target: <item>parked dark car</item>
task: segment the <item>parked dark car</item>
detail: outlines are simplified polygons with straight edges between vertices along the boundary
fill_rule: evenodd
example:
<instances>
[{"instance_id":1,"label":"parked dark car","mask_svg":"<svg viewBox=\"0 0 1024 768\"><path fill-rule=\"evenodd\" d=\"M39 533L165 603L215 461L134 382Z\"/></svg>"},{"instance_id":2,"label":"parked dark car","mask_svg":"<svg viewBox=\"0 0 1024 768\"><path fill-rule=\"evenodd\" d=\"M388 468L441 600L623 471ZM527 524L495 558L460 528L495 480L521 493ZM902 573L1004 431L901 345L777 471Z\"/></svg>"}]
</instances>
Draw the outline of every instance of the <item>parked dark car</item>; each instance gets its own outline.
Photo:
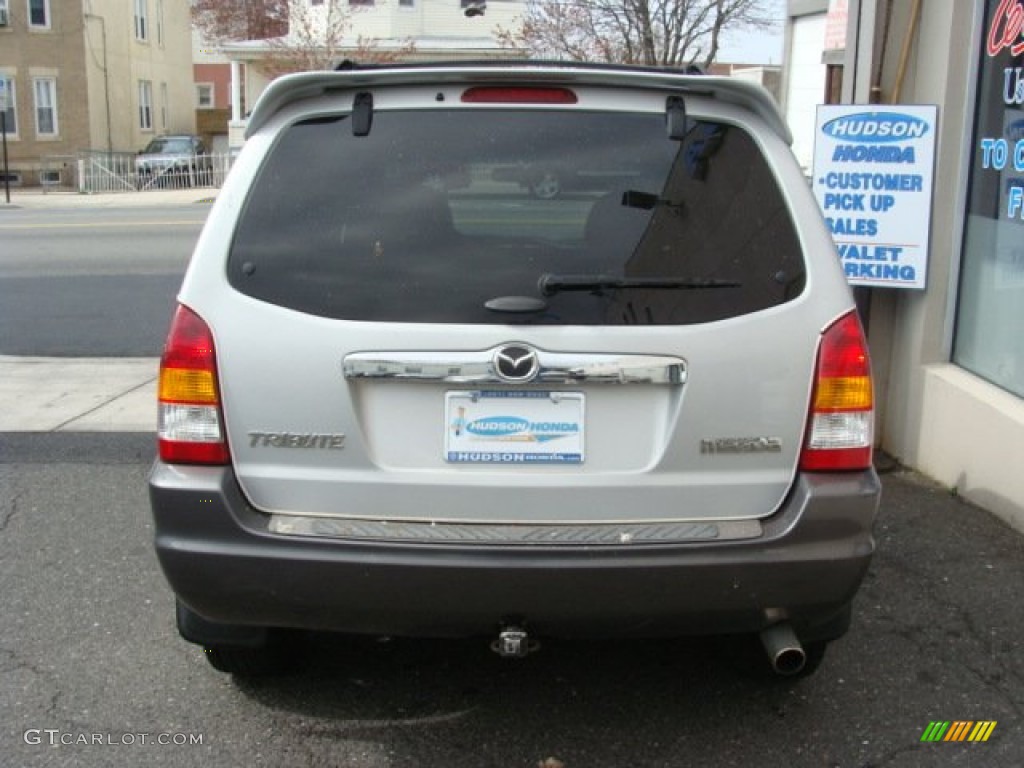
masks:
<instances>
[{"instance_id":1,"label":"parked dark car","mask_svg":"<svg viewBox=\"0 0 1024 768\"><path fill-rule=\"evenodd\" d=\"M201 139L197 136L189 134L163 136L153 139L137 156L135 165L140 187L155 185L168 186L194 186L207 183L212 171L212 159Z\"/></svg>"}]
</instances>

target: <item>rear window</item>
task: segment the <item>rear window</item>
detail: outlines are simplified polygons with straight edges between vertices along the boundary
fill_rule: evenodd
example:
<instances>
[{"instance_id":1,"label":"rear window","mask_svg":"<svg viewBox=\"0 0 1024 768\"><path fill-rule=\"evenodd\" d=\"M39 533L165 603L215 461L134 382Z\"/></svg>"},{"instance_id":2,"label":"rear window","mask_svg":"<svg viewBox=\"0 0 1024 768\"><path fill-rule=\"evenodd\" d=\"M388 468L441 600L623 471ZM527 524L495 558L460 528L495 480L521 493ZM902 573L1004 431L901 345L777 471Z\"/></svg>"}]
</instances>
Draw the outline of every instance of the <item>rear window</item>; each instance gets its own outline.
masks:
<instances>
[{"instance_id":1,"label":"rear window","mask_svg":"<svg viewBox=\"0 0 1024 768\"><path fill-rule=\"evenodd\" d=\"M192 149L192 145L190 139L155 139L143 150L143 154L160 154L189 153Z\"/></svg>"},{"instance_id":2,"label":"rear window","mask_svg":"<svg viewBox=\"0 0 1024 768\"><path fill-rule=\"evenodd\" d=\"M228 266L230 283L245 295L303 312L338 319L400 322L606 325L699 323L755 312L793 299L804 289L804 264L794 226L775 179L753 139L736 126L694 120L682 142L668 139L663 115L558 110L432 109L376 112L369 135L354 137L347 114L305 121L290 126L274 145L249 195L231 247Z\"/></svg>"}]
</instances>

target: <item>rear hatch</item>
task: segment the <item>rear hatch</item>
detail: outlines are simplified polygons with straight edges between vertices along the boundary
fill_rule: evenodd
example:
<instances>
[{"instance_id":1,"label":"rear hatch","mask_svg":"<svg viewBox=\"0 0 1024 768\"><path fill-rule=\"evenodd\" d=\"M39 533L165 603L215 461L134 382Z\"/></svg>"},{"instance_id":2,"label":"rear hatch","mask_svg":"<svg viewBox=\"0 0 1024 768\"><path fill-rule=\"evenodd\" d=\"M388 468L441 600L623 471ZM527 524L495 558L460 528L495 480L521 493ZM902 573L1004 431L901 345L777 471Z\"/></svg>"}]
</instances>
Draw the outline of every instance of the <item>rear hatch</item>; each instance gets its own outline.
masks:
<instances>
[{"instance_id":1,"label":"rear hatch","mask_svg":"<svg viewBox=\"0 0 1024 768\"><path fill-rule=\"evenodd\" d=\"M204 236L180 298L206 320L213 332L228 442L239 483L253 506L278 516L392 523L599 524L753 521L770 515L781 505L797 473L820 333L847 305L844 291L813 293L809 245L831 259L831 245L818 217L799 224L793 210L813 204L783 138L753 112L709 95L687 95L683 118L674 92L657 87L622 88L587 82L498 85L468 77L422 85L367 81L283 104L255 130L217 206L238 211L235 227L213 227ZM839 285L830 266L818 279L823 287ZM201 269L204 261L220 259L220 270Z\"/></svg>"}]
</instances>

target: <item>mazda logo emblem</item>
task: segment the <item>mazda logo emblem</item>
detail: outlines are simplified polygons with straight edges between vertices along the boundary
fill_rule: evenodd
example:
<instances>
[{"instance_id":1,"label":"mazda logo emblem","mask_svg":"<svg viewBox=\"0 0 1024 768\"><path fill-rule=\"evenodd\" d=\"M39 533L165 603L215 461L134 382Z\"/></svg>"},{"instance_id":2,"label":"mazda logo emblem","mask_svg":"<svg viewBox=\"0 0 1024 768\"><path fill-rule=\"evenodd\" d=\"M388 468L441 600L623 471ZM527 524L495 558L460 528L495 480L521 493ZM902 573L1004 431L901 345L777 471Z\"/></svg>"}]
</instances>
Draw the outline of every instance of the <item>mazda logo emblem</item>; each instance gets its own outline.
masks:
<instances>
[{"instance_id":1,"label":"mazda logo emblem","mask_svg":"<svg viewBox=\"0 0 1024 768\"><path fill-rule=\"evenodd\" d=\"M520 345L508 345L498 349L494 355L493 361L496 373L503 380L513 383L525 383L534 379L540 370L540 364L536 351L528 347Z\"/></svg>"}]
</instances>

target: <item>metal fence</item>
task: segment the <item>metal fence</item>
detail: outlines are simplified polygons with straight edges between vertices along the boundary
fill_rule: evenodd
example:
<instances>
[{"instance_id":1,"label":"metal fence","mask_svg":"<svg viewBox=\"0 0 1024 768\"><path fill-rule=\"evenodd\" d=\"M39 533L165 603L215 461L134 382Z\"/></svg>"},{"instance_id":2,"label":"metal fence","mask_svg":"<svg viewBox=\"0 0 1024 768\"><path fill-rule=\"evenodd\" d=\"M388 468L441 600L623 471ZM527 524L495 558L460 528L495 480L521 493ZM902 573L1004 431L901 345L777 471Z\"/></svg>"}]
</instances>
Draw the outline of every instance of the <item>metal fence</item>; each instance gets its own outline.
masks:
<instances>
[{"instance_id":1,"label":"metal fence","mask_svg":"<svg viewBox=\"0 0 1024 768\"><path fill-rule=\"evenodd\" d=\"M107 152L86 150L79 153L77 162L78 170L78 191L87 193L96 192L112 192L133 191L137 189L135 174L135 154L123 152Z\"/></svg>"},{"instance_id":2,"label":"metal fence","mask_svg":"<svg viewBox=\"0 0 1024 768\"><path fill-rule=\"evenodd\" d=\"M74 181L71 187L82 193L144 191L152 189L185 188L217 188L222 185L233 159L226 153L214 153L162 166L148 163L140 163L136 154L131 153L89 150L80 152L74 159L73 169L69 169L66 160L62 166L61 187L69 186L63 181L66 176ZM47 161L55 161L59 158L44 158L43 167L47 169Z\"/></svg>"}]
</instances>

